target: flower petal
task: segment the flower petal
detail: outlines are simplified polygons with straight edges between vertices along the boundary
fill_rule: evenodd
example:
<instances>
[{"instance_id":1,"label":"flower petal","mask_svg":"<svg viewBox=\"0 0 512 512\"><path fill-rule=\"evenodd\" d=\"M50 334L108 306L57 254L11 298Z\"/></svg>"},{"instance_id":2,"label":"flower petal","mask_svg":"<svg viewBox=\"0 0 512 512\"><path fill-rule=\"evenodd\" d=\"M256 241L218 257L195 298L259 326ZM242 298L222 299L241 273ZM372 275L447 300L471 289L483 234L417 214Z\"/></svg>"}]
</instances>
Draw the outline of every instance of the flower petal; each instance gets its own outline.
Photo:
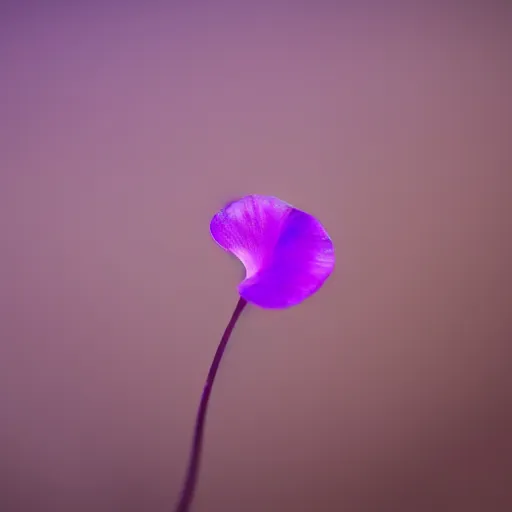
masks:
<instances>
[{"instance_id":1,"label":"flower petal","mask_svg":"<svg viewBox=\"0 0 512 512\"><path fill-rule=\"evenodd\" d=\"M285 308L298 304L318 290L333 270L335 259L333 243L320 222L311 215L295 208L289 204L274 197L251 195L229 204L214 216L211 222L210 229L213 238L219 245L239 258L246 269L246 277L239 287L240 294L248 301L265 308Z\"/></svg>"}]
</instances>

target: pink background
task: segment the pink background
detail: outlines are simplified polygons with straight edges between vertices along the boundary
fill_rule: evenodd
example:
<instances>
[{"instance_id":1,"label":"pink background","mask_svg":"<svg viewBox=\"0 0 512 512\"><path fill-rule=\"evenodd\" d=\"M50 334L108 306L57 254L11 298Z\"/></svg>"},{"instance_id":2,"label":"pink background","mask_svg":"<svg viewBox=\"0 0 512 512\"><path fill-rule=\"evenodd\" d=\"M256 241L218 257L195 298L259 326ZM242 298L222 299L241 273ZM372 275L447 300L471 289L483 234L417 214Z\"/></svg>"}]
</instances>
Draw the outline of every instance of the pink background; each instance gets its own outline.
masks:
<instances>
[{"instance_id":1,"label":"pink background","mask_svg":"<svg viewBox=\"0 0 512 512\"><path fill-rule=\"evenodd\" d=\"M511 17L505 1L406 9L385 1L342 7L340 3L203 3L106 3L0 8L0 40L0 511L5 512L143 512L171 511L184 476L198 400L213 353L236 302L241 267L218 248L209 236L209 218L228 200L250 193L273 194L321 218L337 246L337 271L316 296L287 312L247 308L232 338L216 382L208 418L204 454L194 512L363 511L512 511L512 350L512 199Z\"/></svg>"}]
</instances>

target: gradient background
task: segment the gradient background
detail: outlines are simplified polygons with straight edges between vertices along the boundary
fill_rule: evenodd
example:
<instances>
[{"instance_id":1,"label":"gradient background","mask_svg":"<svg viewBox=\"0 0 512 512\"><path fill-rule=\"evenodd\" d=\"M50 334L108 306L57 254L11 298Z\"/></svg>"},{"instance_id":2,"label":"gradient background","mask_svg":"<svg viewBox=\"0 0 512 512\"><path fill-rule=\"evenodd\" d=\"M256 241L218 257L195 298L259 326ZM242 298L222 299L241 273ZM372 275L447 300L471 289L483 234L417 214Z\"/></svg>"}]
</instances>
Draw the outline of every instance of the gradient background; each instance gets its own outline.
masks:
<instances>
[{"instance_id":1,"label":"gradient background","mask_svg":"<svg viewBox=\"0 0 512 512\"><path fill-rule=\"evenodd\" d=\"M232 4L216 2L125 3L104 1L69 7L54 4L0 7L0 508L3 512L171 512L183 480L199 396L217 344L236 303L241 267L211 242L209 219L227 200L250 193L273 194L320 217L336 243L337 270L318 295L287 312L247 308L234 333L214 389L194 512L352 511L507 511L512 509L512 276L511 19L506 1L405 8L386 1L352 5L333 2Z\"/></svg>"}]
</instances>

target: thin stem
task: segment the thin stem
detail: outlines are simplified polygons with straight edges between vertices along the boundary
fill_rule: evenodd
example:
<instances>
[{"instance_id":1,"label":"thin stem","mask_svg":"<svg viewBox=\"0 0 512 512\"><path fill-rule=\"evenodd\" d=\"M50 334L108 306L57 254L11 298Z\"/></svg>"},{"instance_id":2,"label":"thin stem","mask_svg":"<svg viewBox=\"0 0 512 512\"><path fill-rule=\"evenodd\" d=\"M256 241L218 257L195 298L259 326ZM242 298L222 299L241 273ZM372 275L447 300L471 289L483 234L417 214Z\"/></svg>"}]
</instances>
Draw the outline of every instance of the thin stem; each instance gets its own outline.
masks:
<instances>
[{"instance_id":1,"label":"thin stem","mask_svg":"<svg viewBox=\"0 0 512 512\"><path fill-rule=\"evenodd\" d=\"M247 303L245 299L240 297L235 309L222 337L209 370L208 374L202 395L196 420L194 436L186 479L183 488L179 503L176 508L176 512L188 512L192 501L197 481L204 430L207 409L215 377L228 341L238 319Z\"/></svg>"}]
</instances>

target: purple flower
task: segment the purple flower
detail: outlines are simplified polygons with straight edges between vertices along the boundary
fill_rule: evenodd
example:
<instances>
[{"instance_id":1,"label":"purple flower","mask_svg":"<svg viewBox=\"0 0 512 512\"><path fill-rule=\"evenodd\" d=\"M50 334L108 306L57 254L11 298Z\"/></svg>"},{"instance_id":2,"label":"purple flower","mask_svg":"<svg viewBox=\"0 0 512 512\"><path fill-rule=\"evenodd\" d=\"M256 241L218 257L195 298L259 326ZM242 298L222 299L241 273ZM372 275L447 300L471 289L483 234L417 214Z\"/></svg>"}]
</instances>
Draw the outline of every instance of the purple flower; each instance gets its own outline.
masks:
<instances>
[{"instance_id":1,"label":"purple flower","mask_svg":"<svg viewBox=\"0 0 512 512\"><path fill-rule=\"evenodd\" d=\"M229 204L214 216L211 222L210 229L213 238L221 247L235 255L244 264L246 271L246 277L238 287L240 295L248 301L263 308L284 308L296 305L317 291L332 272L335 262L334 246L325 229L316 218L274 197L255 195L250 195Z\"/></svg>"},{"instance_id":2,"label":"purple flower","mask_svg":"<svg viewBox=\"0 0 512 512\"><path fill-rule=\"evenodd\" d=\"M317 291L329 276L334 268L335 260L333 244L326 231L319 221L312 216L274 197L251 195L230 203L214 216L210 225L211 236L222 248L238 257L245 267L247 275L238 288L240 296L238 303L219 344L208 374L198 410L189 465L181 496L176 511L187 512L191 504L196 485L207 409L215 377L226 346L237 320L248 302L264 308L287 308L298 304Z\"/></svg>"}]
</instances>

